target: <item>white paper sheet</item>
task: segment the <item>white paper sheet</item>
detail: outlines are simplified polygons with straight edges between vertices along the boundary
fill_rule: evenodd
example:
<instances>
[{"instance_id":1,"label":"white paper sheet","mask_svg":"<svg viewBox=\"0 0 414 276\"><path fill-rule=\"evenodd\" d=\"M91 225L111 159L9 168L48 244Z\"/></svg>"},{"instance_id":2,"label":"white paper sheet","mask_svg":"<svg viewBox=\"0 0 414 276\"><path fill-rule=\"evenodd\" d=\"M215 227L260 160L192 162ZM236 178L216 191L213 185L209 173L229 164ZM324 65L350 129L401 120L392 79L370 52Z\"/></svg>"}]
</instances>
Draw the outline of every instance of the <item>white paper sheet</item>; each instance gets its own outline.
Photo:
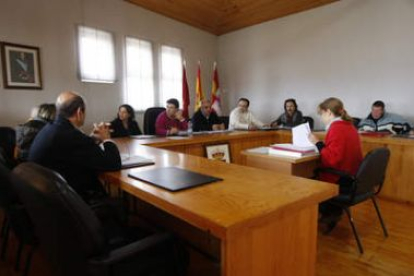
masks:
<instances>
[{"instance_id":1,"label":"white paper sheet","mask_svg":"<svg viewBox=\"0 0 414 276\"><path fill-rule=\"evenodd\" d=\"M309 141L308 137L311 132L310 128L309 123L305 123L303 124L302 124L292 128L293 141L293 145L295 146L302 147L316 147Z\"/></svg>"}]
</instances>

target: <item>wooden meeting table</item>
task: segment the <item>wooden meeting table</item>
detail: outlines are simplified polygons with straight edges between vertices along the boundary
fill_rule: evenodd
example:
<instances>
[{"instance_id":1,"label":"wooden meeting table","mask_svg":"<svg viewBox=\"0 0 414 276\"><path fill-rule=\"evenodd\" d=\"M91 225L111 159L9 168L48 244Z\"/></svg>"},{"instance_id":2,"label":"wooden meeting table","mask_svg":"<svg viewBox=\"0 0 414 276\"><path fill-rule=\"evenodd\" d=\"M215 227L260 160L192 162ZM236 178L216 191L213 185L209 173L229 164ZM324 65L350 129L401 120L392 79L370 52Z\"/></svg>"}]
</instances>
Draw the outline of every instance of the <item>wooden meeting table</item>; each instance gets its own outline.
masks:
<instances>
[{"instance_id":1,"label":"wooden meeting table","mask_svg":"<svg viewBox=\"0 0 414 276\"><path fill-rule=\"evenodd\" d=\"M240 154L234 159L235 149L243 149L275 142L277 132L234 133L230 133L205 137L193 137L186 140L177 140L165 138L143 139L122 138L115 140L121 151L150 158L155 161L155 165L144 167L104 173L105 180L137 198L140 207L139 214L144 217L167 228L186 240L192 245L220 261L221 275L233 275L237 276L252 275L262 276L287 275L315 275L318 204L338 194L337 186L327 183L286 175L264 170L210 160L200 156L205 144L226 142L230 144L234 160L241 158ZM170 192L127 176L131 170L149 170L153 168L173 166L224 179L222 181L178 192ZM187 154L176 152L179 148Z\"/></svg>"}]
</instances>

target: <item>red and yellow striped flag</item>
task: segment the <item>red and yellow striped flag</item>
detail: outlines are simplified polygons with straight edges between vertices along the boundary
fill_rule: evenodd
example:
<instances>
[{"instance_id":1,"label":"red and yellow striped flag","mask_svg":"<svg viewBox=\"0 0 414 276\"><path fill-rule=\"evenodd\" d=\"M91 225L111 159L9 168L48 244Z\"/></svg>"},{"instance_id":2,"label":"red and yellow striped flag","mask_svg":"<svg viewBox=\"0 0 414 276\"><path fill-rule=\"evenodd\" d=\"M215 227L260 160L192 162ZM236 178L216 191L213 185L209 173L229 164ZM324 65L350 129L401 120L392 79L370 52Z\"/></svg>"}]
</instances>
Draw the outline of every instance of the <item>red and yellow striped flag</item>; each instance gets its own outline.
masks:
<instances>
[{"instance_id":1,"label":"red and yellow striped flag","mask_svg":"<svg viewBox=\"0 0 414 276\"><path fill-rule=\"evenodd\" d=\"M198 69L196 83L196 97L195 101L194 110L197 111L201 106L201 102L204 98L203 91L202 93L201 76L201 66L199 61L198 65Z\"/></svg>"},{"instance_id":2,"label":"red and yellow striped flag","mask_svg":"<svg viewBox=\"0 0 414 276\"><path fill-rule=\"evenodd\" d=\"M212 84L211 99L212 107L218 116L220 116L222 115L221 104L221 100L219 82L217 66L216 61L214 64L213 73Z\"/></svg>"}]
</instances>

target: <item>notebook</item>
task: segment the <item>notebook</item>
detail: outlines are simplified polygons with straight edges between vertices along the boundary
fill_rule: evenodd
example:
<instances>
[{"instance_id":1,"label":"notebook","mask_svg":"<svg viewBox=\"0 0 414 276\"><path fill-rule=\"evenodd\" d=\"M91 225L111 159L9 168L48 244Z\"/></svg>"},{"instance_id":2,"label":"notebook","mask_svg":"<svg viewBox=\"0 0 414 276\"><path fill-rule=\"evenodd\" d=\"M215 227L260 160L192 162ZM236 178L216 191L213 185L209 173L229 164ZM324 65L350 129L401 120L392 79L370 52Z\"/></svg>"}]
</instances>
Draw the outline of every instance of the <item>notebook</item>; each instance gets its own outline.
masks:
<instances>
[{"instance_id":1,"label":"notebook","mask_svg":"<svg viewBox=\"0 0 414 276\"><path fill-rule=\"evenodd\" d=\"M130 137L134 139L142 140L145 139L150 139L158 137L155 135L131 135Z\"/></svg>"},{"instance_id":2,"label":"notebook","mask_svg":"<svg viewBox=\"0 0 414 276\"><path fill-rule=\"evenodd\" d=\"M215 177L206 175L175 167L165 167L161 168L157 168L143 171L133 171L128 174L128 176L136 179L141 180L154 185L158 187L163 188L170 191L178 191L187 189L203 185L222 180L222 179Z\"/></svg>"},{"instance_id":3,"label":"notebook","mask_svg":"<svg viewBox=\"0 0 414 276\"><path fill-rule=\"evenodd\" d=\"M266 131L278 130L281 128L277 127L266 126L264 127L259 128L259 130Z\"/></svg>"},{"instance_id":4,"label":"notebook","mask_svg":"<svg viewBox=\"0 0 414 276\"><path fill-rule=\"evenodd\" d=\"M121 168L124 169L136 167L146 166L155 164L153 160L139 156L129 156L131 157L121 155L121 161L122 165Z\"/></svg>"},{"instance_id":5,"label":"notebook","mask_svg":"<svg viewBox=\"0 0 414 276\"><path fill-rule=\"evenodd\" d=\"M414 134L395 134L393 135L392 136L392 137L401 138L410 139L414 139Z\"/></svg>"}]
</instances>

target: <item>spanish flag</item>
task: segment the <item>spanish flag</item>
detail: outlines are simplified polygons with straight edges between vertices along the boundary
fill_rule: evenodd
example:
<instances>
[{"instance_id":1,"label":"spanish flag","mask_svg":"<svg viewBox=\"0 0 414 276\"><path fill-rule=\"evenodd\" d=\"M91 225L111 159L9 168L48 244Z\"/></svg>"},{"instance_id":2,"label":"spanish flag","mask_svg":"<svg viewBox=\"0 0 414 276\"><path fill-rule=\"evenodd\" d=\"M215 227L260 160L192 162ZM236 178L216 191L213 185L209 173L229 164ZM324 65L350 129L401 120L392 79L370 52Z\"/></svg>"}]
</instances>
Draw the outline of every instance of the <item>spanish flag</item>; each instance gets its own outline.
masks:
<instances>
[{"instance_id":1,"label":"spanish flag","mask_svg":"<svg viewBox=\"0 0 414 276\"><path fill-rule=\"evenodd\" d=\"M195 112L196 111L201 107L201 102L204 98L203 91L202 93L201 76L201 66L199 61L198 65L198 69L196 83L196 98L194 108Z\"/></svg>"},{"instance_id":2,"label":"spanish flag","mask_svg":"<svg viewBox=\"0 0 414 276\"><path fill-rule=\"evenodd\" d=\"M222 115L221 104L220 92L219 83L218 72L217 68L217 64L215 61L213 71L212 85L211 98L212 107L218 116L220 116Z\"/></svg>"}]
</instances>

